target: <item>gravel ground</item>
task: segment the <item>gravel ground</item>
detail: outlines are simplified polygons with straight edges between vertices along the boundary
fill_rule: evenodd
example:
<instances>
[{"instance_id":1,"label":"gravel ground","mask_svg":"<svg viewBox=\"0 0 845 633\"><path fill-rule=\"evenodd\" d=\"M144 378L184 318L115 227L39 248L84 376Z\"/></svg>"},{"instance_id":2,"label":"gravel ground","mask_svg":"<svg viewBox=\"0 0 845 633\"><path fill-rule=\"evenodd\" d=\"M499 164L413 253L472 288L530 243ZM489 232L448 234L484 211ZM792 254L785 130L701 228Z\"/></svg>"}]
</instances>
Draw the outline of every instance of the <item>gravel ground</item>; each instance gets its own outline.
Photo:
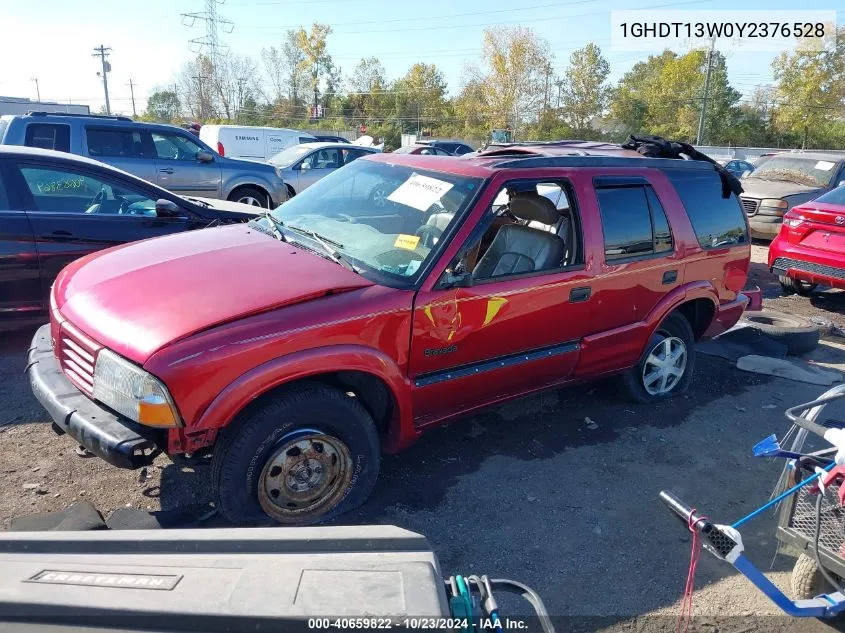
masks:
<instances>
[{"instance_id":1,"label":"gravel ground","mask_svg":"<svg viewBox=\"0 0 845 633\"><path fill-rule=\"evenodd\" d=\"M401 455L384 456L381 479L370 502L342 522L395 524L428 535L446 573L485 573L518 579L538 589L552 613L561 616L608 616L583 625L590 630L649 630L649 623L673 629L689 561L690 541L686 529L670 517L655 498L660 489L671 488L717 521L729 523L767 499L780 471L779 464L750 458L750 447L763 437L788 430L782 409L817 396L824 388L739 371L722 359L699 355L694 382L687 396L654 406L632 405L620 399L613 380L573 389L556 390L495 408L457 424L432 431ZM90 499L105 515L121 507L183 510L196 516L206 511L210 500L208 466L199 464L186 469L161 456L145 477L74 455L73 441L53 435L22 374L29 332L2 340L0 356L0 518L5 525L11 517L64 508L75 499ZM823 631L828 625L776 618L777 610L729 567L705 553L700 560L695 598L698 631L784 630ZM755 245L753 278L766 292L765 304L783 311L821 317L845 327L843 293L829 292L812 299L780 298L776 283L764 271L765 250ZM749 556L765 568L774 559L771 578L786 590L793 558L775 557L774 516L769 514L747 525L743 533ZM831 364L845 369L844 339L830 338L817 351Z\"/></svg>"}]
</instances>

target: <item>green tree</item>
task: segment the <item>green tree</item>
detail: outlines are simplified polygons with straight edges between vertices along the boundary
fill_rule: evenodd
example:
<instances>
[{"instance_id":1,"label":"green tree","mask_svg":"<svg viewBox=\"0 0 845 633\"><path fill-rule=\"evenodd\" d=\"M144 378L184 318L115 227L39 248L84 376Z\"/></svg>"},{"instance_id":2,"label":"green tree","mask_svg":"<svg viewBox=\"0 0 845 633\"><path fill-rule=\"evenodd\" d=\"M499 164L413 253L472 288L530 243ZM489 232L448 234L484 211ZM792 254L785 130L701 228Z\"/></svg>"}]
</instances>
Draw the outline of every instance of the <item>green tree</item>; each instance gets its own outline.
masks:
<instances>
[{"instance_id":1,"label":"green tree","mask_svg":"<svg viewBox=\"0 0 845 633\"><path fill-rule=\"evenodd\" d=\"M499 27L485 29L483 36L483 64L475 79L483 88L483 105L489 117L488 121L491 127L517 126L523 121L533 117L547 93L548 69L551 59L548 43L537 35L532 29L524 27Z\"/></svg>"},{"instance_id":2,"label":"green tree","mask_svg":"<svg viewBox=\"0 0 845 633\"><path fill-rule=\"evenodd\" d=\"M164 122L171 123L178 117L180 104L177 93L172 90L157 90L148 97L146 111L142 116L142 120Z\"/></svg>"},{"instance_id":3,"label":"green tree","mask_svg":"<svg viewBox=\"0 0 845 633\"><path fill-rule=\"evenodd\" d=\"M775 88L777 101L774 117L776 127L783 131L800 135L802 147L811 145L822 146L831 140L829 131L834 123L841 119L845 110L845 27L839 27L836 45L821 51L797 50L791 53L781 53L772 63L773 73L777 83Z\"/></svg>"},{"instance_id":4,"label":"green tree","mask_svg":"<svg viewBox=\"0 0 845 633\"><path fill-rule=\"evenodd\" d=\"M405 131L416 131L425 128L430 130L440 122L445 115L447 106L446 102L447 86L442 73L434 64L416 63L410 67L404 76L394 82L392 86L394 101L393 116Z\"/></svg>"},{"instance_id":5,"label":"green tree","mask_svg":"<svg viewBox=\"0 0 845 633\"><path fill-rule=\"evenodd\" d=\"M602 116L609 100L610 90L607 80L610 70L609 64L603 56L599 47L592 43L572 53L567 71L561 85L561 116L577 134L589 130L591 121Z\"/></svg>"},{"instance_id":6,"label":"green tree","mask_svg":"<svg viewBox=\"0 0 845 633\"><path fill-rule=\"evenodd\" d=\"M318 102L318 96L321 77L329 74L333 67L331 57L328 53L326 45L328 36L333 32L329 25L314 22L311 27L310 32L306 32L304 28L300 28L296 35L296 44L302 54L303 58L299 67L311 77L310 85L314 103Z\"/></svg>"},{"instance_id":7,"label":"green tree","mask_svg":"<svg viewBox=\"0 0 845 633\"><path fill-rule=\"evenodd\" d=\"M303 100L306 99L310 82L304 54L297 43L297 31L291 29L286 31L279 49L272 47L262 50L261 56L266 77L272 90L265 98L277 107L279 113L284 113L285 119L294 119L297 114L304 115Z\"/></svg>"},{"instance_id":8,"label":"green tree","mask_svg":"<svg viewBox=\"0 0 845 633\"><path fill-rule=\"evenodd\" d=\"M386 71L380 61L375 57L361 59L347 81L349 89L344 109L346 113L356 121L364 120L382 113L386 105L384 92L387 86Z\"/></svg>"}]
</instances>

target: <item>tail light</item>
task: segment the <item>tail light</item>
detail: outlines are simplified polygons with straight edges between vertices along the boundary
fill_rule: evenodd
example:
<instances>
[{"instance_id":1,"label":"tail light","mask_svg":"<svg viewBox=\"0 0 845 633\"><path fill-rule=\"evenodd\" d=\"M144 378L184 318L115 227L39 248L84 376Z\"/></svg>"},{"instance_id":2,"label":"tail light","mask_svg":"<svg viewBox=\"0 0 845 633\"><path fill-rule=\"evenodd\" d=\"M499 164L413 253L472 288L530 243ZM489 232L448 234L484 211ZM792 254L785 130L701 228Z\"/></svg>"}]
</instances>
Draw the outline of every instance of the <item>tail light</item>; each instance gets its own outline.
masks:
<instances>
[{"instance_id":1,"label":"tail light","mask_svg":"<svg viewBox=\"0 0 845 633\"><path fill-rule=\"evenodd\" d=\"M783 219L783 231L785 232L787 240L791 243L800 243L812 229L811 218L806 217L801 208L794 208L787 212Z\"/></svg>"},{"instance_id":2,"label":"tail light","mask_svg":"<svg viewBox=\"0 0 845 633\"><path fill-rule=\"evenodd\" d=\"M800 227L805 221L806 223L806 218L798 210L794 209L786 213L783 221L786 226L793 229Z\"/></svg>"},{"instance_id":3,"label":"tail light","mask_svg":"<svg viewBox=\"0 0 845 633\"><path fill-rule=\"evenodd\" d=\"M225 156L225 153L224 146L221 142L217 142L217 151L220 156Z\"/></svg>"}]
</instances>

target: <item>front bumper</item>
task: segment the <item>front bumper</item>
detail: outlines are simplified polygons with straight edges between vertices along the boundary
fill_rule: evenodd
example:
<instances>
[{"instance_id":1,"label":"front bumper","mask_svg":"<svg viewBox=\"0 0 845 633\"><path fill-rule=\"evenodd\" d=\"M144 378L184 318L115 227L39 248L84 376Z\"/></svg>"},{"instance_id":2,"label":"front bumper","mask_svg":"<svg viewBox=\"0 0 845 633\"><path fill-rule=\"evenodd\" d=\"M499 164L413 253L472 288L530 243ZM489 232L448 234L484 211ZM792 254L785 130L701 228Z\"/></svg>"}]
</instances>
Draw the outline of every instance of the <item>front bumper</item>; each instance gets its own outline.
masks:
<instances>
[{"instance_id":1,"label":"front bumper","mask_svg":"<svg viewBox=\"0 0 845 633\"><path fill-rule=\"evenodd\" d=\"M782 216L762 215L759 213L748 218L750 233L753 238L771 240L775 238L780 231L783 221Z\"/></svg>"},{"instance_id":2,"label":"front bumper","mask_svg":"<svg viewBox=\"0 0 845 633\"><path fill-rule=\"evenodd\" d=\"M61 434L66 433L94 454L116 467L133 469L148 465L161 453L160 445L164 445L166 438L160 430L145 427L116 414L94 402L78 390L65 376L53 351L49 323L38 329L31 343L26 370L33 393L52 418L54 430Z\"/></svg>"}]
</instances>

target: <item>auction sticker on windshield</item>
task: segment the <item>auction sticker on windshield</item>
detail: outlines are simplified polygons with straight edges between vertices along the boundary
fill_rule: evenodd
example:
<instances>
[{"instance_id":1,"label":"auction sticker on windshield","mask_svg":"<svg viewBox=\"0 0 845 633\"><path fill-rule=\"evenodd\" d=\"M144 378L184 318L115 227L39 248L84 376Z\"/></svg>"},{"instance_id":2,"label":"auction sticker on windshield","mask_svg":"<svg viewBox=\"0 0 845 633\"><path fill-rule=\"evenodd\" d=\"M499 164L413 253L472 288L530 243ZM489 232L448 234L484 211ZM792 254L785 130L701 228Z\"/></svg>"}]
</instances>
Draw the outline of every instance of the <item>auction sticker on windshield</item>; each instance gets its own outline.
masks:
<instances>
[{"instance_id":1,"label":"auction sticker on windshield","mask_svg":"<svg viewBox=\"0 0 845 633\"><path fill-rule=\"evenodd\" d=\"M421 211L425 211L455 185L451 183L418 174L413 174L386 198L387 200L417 209Z\"/></svg>"},{"instance_id":2,"label":"auction sticker on windshield","mask_svg":"<svg viewBox=\"0 0 845 633\"><path fill-rule=\"evenodd\" d=\"M399 248L410 250L415 250L420 240L420 236L400 234L397 237L394 243L394 247Z\"/></svg>"},{"instance_id":3,"label":"auction sticker on windshield","mask_svg":"<svg viewBox=\"0 0 845 633\"><path fill-rule=\"evenodd\" d=\"M815 169L826 171L830 171L834 167L835 163L827 161L818 161L815 165Z\"/></svg>"}]
</instances>

